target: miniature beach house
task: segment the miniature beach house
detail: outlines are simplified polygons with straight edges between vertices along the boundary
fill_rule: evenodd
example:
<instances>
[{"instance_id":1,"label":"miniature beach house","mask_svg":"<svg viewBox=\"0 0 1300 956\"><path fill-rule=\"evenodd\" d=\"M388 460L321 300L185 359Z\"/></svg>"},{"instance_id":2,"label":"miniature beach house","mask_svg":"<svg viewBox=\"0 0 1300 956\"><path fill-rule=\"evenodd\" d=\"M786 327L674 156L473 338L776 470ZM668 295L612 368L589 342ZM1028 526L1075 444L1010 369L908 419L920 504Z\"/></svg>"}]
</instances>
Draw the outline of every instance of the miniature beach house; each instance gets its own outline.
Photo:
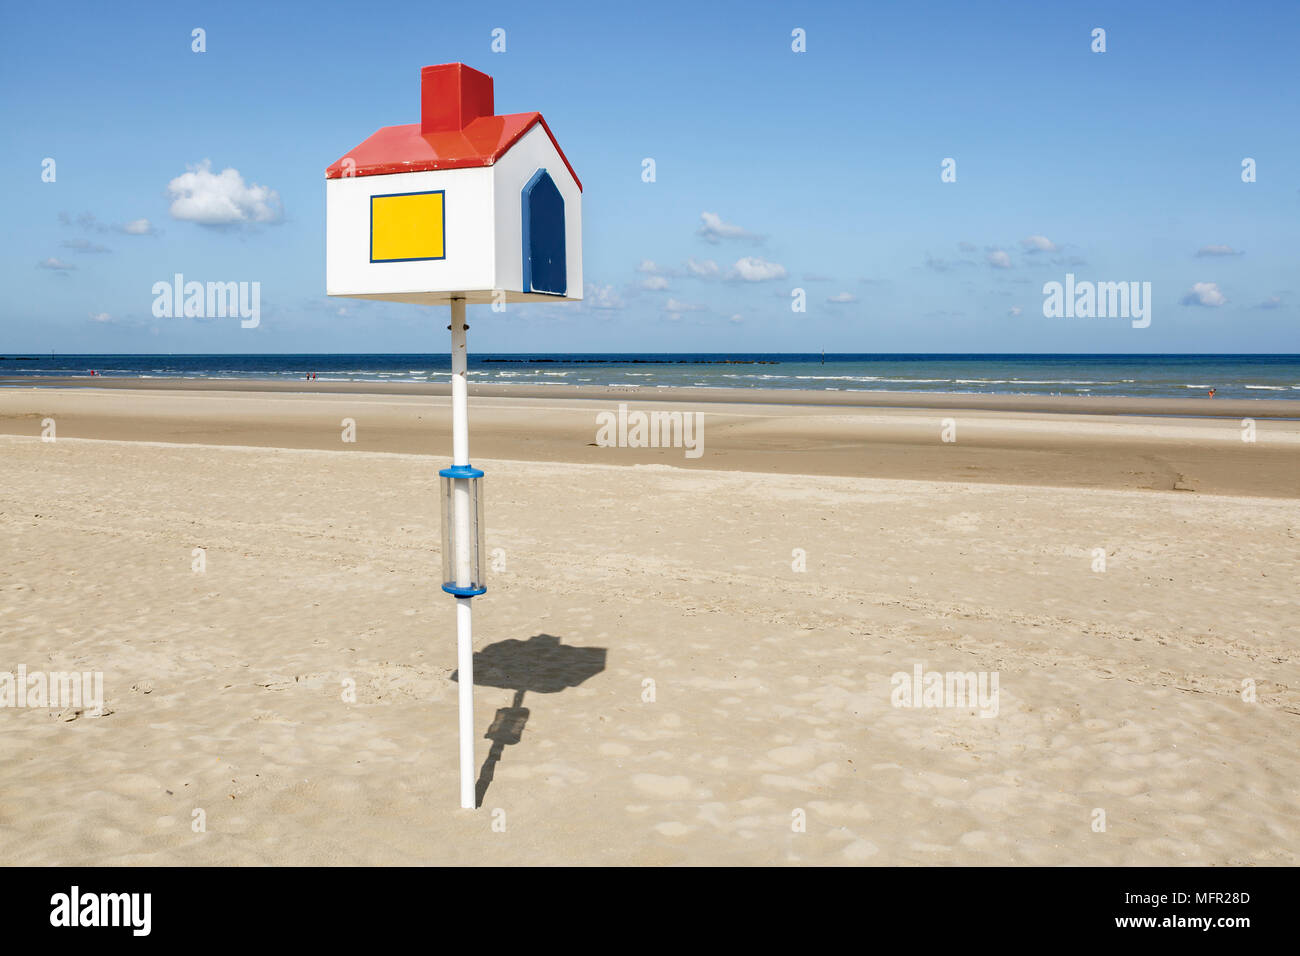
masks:
<instances>
[{"instance_id":1,"label":"miniature beach house","mask_svg":"<svg viewBox=\"0 0 1300 956\"><path fill-rule=\"evenodd\" d=\"M452 438L452 465L441 470L443 589L456 600L459 697L460 803L464 809L476 808L473 701L472 598L486 593L482 471L469 463L466 305L490 303L496 310L510 302L576 301L582 298L581 185L540 112L494 115L493 79L460 63L424 67L421 73L421 122L383 128L326 169L326 283L328 295L450 306Z\"/></svg>"},{"instance_id":2,"label":"miniature beach house","mask_svg":"<svg viewBox=\"0 0 1300 956\"><path fill-rule=\"evenodd\" d=\"M581 185L540 112L494 115L493 78L459 63L426 66L421 72L421 115L419 123L382 128L326 169L326 285L328 295L438 305L461 298L470 304L581 299L583 286L581 252Z\"/></svg>"}]
</instances>

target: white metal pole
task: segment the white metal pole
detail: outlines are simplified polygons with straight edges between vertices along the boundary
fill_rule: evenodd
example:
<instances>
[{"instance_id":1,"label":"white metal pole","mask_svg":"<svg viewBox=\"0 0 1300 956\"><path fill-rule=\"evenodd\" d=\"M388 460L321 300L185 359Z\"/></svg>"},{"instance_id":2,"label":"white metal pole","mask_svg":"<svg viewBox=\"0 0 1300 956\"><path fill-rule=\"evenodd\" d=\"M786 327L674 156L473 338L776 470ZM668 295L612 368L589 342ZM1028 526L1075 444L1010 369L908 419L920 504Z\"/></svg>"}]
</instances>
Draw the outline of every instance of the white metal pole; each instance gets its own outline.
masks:
<instances>
[{"instance_id":1,"label":"white metal pole","mask_svg":"<svg viewBox=\"0 0 1300 956\"><path fill-rule=\"evenodd\" d=\"M465 299L452 299L452 354L453 466L466 466L470 464L468 440L466 306ZM468 482L457 480L454 486L454 513L457 550L453 560L457 586L469 587L471 574L470 505Z\"/></svg>"},{"instance_id":2,"label":"white metal pole","mask_svg":"<svg viewBox=\"0 0 1300 956\"><path fill-rule=\"evenodd\" d=\"M465 809L476 809L476 795L473 690L473 661L471 603L471 597L456 597L459 686L459 747L460 769L460 806Z\"/></svg>"},{"instance_id":3,"label":"white metal pole","mask_svg":"<svg viewBox=\"0 0 1300 956\"><path fill-rule=\"evenodd\" d=\"M471 597L456 597L458 666L460 799L462 809L476 808L476 794L473 693L473 661ZM453 465L469 465L468 435L466 303L462 297L451 299L453 451ZM470 543L470 503L467 482L459 480L454 492L454 516L456 532L455 584L466 587L471 586Z\"/></svg>"},{"instance_id":4,"label":"white metal pole","mask_svg":"<svg viewBox=\"0 0 1300 956\"><path fill-rule=\"evenodd\" d=\"M452 349L451 353L453 421L453 465L469 465L467 402L467 368L466 303L463 298L453 298L451 302L451 319Z\"/></svg>"}]
</instances>

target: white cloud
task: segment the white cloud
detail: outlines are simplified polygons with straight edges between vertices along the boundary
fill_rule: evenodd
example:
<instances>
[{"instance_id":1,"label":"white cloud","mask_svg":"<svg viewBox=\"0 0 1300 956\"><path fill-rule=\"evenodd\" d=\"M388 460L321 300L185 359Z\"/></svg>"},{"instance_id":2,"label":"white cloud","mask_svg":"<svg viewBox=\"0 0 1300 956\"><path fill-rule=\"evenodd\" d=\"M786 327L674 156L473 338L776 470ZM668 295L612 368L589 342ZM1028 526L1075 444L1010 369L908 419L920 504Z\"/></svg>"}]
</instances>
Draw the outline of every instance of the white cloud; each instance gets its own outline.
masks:
<instances>
[{"instance_id":1,"label":"white cloud","mask_svg":"<svg viewBox=\"0 0 1300 956\"><path fill-rule=\"evenodd\" d=\"M659 291L666 290L670 284L668 279L661 275L652 275L641 281L640 284L641 288L651 291Z\"/></svg>"},{"instance_id":2,"label":"white cloud","mask_svg":"<svg viewBox=\"0 0 1300 956\"><path fill-rule=\"evenodd\" d=\"M660 267L653 261L649 259L643 259L637 267L637 271L642 273L654 275L666 275L667 271Z\"/></svg>"},{"instance_id":3,"label":"white cloud","mask_svg":"<svg viewBox=\"0 0 1300 956\"><path fill-rule=\"evenodd\" d=\"M66 212L59 212L58 217L59 222L65 226L76 226L85 230L102 234L111 231L134 235L149 235L157 232L148 219L142 218L130 221L124 224L115 224L111 226L98 220L94 214L87 211L79 214L75 219Z\"/></svg>"},{"instance_id":4,"label":"white cloud","mask_svg":"<svg viewBox=\"0 0 1300 956\"><path fill-rule=\"evenodd\" d=\"M666 312L676 313L691 312L705 311L705 306L696 303L684 302L670 296L662 309Z\"/></svg>"},{"instance_id":5,"label":"white cloud","mask_svg":"<svg viewBox=\"0 0 1300 956\"><path fill-rule=\"evenodd\" d=\"M1199 248L1195 257L1227 257L1240 255L1244 254L1237 251L1226 245L1210 245Z\"/></svg>"},{"instance_id":6,"label":"white cloud","mask_svg":"<svg viewBox=\"0 0 1300 956\"><path fill-rule=\"evenodd\" d=\"M701 278L712 278L720 275L720 268L717 262L711 259L697 260L693 257L689 257L685 262L686 269L690 275Z\"/></svg>"},{"instance_id":7,"label":"white cloud","mask_svg":"<svg viewBox=\"0 0 1300 956\"><path fill-rule=\"evenodd\" d=\"M994 249L987 254L986 259L991 267L1001 269L1009 269L1013 267L1009 256L1005 251L998 249Z\"/></svg>"},{"instance_id":8,"label":"white cloud","mask_svg":"<svg viewBox=\"0 0 1300 956\"><path fill-rule=\"evenodd\" d=\"M110 253L110 249L102 245L86 239L80 239L61 240L60 246L84 253Z\"/></svg>"},{"instance_id":9,"label":"white cloud","mask_svg":"<svg viewBox=\"0 0 1300 956\"><path fill-rule=\"evenodd\" d=\"M94 214L87 211L81 213L74 219L66 212L58 212L58 218L61 224L68 226L75 225L83 229L102 233L108 231L108 225L99 222Z\"/></svg>"},{"instance_id":10,"label":"white cloud","mask_svg":"<svg viewBox=\"0 0 1300 956\"><path fill-rule=\"evenodd\" d=\"M668 320L676 322L681 320L684 313L706 311L706 307L700 304L682 301L670 297L664 305L662 310Z\"/></svg>"},{"instance_id":11,"label":"white cloud","mask_svg":"<svg viewBox=\"0 0 1300 956\"><path fill-rule=\"evenodd\" d=\"M826 301L833 304L844 304L858 302L857 296L849 292L845 291L828 297Z\"/></svg>"},{"instance_id":12,"label":"white cloud","mask_svg":"<svg viewBox=\"0 0 1300 956\"><path fill-rule=\"evenodd\" d=\"M1022 308L1018 306L1012 306L1007 314L1011 317L1019 317L1022 313Z\"/></svg>"},{"instance_id":13,"label":"white cloud","mask_svg":"<svg viewBox=\"0 0 1300 956\"><path fill-rule=\"evenodd\" d=\"M584 284L584 297L583 304L589 308L604 311L618 310L624 308L624 303L612 285L601 285L589 282Z\"/></svg>"},{"instance_id":14,"label":"white cloud","mask_svg":"<svg viewBox=\"0 0 1300 956\"><path fill-rule=\"evenodd\" d=\"M733 323L740 323L744 321L742 314L737 313L730 316L729 321Z\"/></svg>"},{"instance_id":15,"label":"white cloud","mask_svg":"<svg viewBox=\"0 0 1300 956\"><path fill-rule=\"evenodd\" d=\"M1196 305L1210 307L1219 307L1228 301L1214 282L1198 282L1193 285L1191 290L1179 301L1184 305Z\"/></svg>"},{"instance_id":16,"label":"white cloud","mask_svg":"<svg viewBox=\"0 0 1300 956\"><path fill-rule=\"evenodd\" d=\"M211 170L211 161L206 159L197 165L187 167L188 171L168 182L168 192L173 197L169 212L175 219L213 226L247 223L272 223L282 218L282 206L277 191L255 184L247 185L238 170L228 167L215 175Z\"/></svg>"},{"instance_id":17,"label":"white cloud","mask_svg":"<svg viewBox=\"0 0 1300 956\"><path fill-rule=\"evenodd\" d=\"M55 257L50 257L38 263L38 268L48 269L58 271L65 272L76 268L76 266Z\"/></svg>"},{"instance_id":18,"label":"white cloud","mask_svg":"<svg viewBox=\"0 0 1300 956\"><path fill-rule=\"evenodd\" d=\"M708 242L716 244L724 240L737 240L762 241L763 236L749 231L737 225L724 222L718 214L707 212L701 212L701 224L698 228L696 234Z\"/></svg>"},{"instance_id":19,"label":"white cloud","mask_svg":"<svg viewBox=\"0 0 1300 956\"><path fill-rule=\"evenodd\" d=\"M1041 252L1055 252L1059 251L1059 247L1045 236L1039 235L1033 235L1019 241L1020 246L1027 252L1031 254Z\"/></svg>"},{"instance_id":20,"label":"white cloud","mask_svg":"<svg viewBox=\"0 0 1300 956\"><path fill-rule=\"evenodd\" d=\"M1282 300L1280 296L1275 295L1269 297L1258 305L1257 308L1261 309L1270 310L1280 308L1282 304Z\"/></svg>"},{"instance_id":21,"label":"white cloud","mask_svg":"<svg viewBox=\"0 0 1300 956\"><path fill-rule=\"evenodd\" d=\"M94 322L101 323L107 323L112 321L112 317L109 313L103 312L95 313L89 313L89 319Z\"/></svg>"},{"instance_id":22,"label":"white cloud","mask_svg":"<svg viewBox=\"0 0 1300 956\"><path fill-rule=\"evenodd\" d=\"M727 277L752 282L772 280L786 278L788 274L784 266L764 259L760 257L742 257L735 264Z\"/></svg>"}]
</instances>

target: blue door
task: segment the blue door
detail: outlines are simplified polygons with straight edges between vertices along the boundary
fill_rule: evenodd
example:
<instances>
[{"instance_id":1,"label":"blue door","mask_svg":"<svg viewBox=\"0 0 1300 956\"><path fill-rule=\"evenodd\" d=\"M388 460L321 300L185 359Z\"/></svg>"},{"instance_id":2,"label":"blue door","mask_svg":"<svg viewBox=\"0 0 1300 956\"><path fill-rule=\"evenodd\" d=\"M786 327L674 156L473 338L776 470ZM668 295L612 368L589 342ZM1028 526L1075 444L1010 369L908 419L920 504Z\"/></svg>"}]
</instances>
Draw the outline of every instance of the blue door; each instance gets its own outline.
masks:
<instances>
[{"instance_id":1,"label":"blue door","mask_svg":"<svg viewBox=\"0 0 1300 956\"><path fill-rule=\"evenodd\" d=\"M539 169L523 188L521 196L523 261L522 287L525 291L564 295L567 289L567 272L565 250L565 224L564 201L555 183L545 169Z\"/></svg>"}]
</instances>

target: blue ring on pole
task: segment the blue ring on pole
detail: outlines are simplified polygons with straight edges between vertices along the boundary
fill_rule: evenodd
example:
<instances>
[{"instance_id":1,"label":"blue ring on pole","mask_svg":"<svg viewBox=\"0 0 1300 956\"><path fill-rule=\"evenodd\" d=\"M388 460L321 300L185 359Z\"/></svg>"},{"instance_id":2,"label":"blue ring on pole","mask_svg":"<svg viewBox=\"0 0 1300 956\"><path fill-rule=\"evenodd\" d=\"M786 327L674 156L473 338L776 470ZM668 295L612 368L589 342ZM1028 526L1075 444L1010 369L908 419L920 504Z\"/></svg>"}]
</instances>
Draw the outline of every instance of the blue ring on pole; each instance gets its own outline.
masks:
<instances>
[{"instance_id":1,"label":"blue ring on pole","mask_svg":"<svg viewBox=\"0 0 1300 956\"><path fill-rule=\"evenodd\" d=\"M456 479L479 478L484 477L485 473L481 470L469 465L454 465L439 471L440 476Z\"/></svg>"},{"instance_id":2,"label":"blue ring on pole","mask_svg":"<svg viewBox=\"0 0 1300 956\"><path fill-rule=\"evenodd\" d=\"M454 596L461 597L471 597L484 594L487 590L485 586L475 587L462 587L445 583L441 586L443 591Z\"/></svg>"}]
</instances>

